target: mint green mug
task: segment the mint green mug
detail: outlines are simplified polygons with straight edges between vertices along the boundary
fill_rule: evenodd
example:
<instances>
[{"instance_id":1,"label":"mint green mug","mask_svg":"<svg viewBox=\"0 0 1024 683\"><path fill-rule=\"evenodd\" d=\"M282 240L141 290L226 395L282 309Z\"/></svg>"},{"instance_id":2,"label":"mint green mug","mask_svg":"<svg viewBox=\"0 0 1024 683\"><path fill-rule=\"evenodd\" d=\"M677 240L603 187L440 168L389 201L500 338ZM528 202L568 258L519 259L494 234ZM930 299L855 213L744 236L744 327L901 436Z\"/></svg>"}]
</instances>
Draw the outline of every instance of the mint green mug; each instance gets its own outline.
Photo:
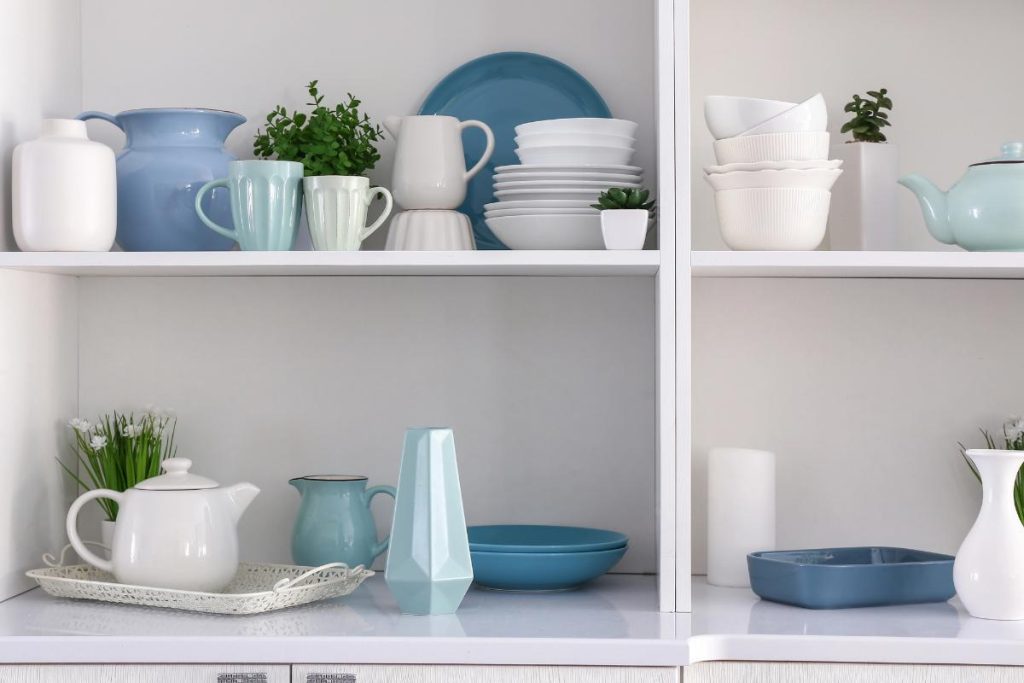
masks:
<instances>
[{"instance_id":1,"label":"mint green mug","mask_svg":"<svg viewBox=\"0 0 1024 683\"><path fill-rule=\"evenodd\" d=\"M292 249L296 238L302 206L302 181L305 167L299 162L266 160L229 161L228 177L207 182L195 195L195 209L201 221L212 230L237 242L243 251L288 251ZM202 211L201 200L210 189L223 186L229 190L229 198L234 230L216 224Z\"/></svg>"}]
</instances>

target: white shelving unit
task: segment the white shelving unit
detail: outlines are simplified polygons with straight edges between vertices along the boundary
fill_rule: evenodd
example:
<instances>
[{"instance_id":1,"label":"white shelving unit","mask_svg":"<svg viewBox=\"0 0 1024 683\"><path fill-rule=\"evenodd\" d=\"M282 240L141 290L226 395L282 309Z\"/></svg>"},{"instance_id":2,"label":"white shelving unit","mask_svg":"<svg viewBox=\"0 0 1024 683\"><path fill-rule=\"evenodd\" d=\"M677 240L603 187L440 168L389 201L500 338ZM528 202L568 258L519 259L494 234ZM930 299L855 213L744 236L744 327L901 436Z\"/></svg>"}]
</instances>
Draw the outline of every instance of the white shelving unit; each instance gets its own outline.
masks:
<instances>
[{"instance_id":1,"label":"white shelving unit","mask_svg":"<svg viewBox=\"0 0 1024 683\"><path fill-rule=\"evenodd\" d=\"M695 278L898 278L929 279L1024 279L1024 253L943 252L840 252L822 251L800 252L762 252L694 251L690 255L692 274Z\"/></svg>"}]
</instances>

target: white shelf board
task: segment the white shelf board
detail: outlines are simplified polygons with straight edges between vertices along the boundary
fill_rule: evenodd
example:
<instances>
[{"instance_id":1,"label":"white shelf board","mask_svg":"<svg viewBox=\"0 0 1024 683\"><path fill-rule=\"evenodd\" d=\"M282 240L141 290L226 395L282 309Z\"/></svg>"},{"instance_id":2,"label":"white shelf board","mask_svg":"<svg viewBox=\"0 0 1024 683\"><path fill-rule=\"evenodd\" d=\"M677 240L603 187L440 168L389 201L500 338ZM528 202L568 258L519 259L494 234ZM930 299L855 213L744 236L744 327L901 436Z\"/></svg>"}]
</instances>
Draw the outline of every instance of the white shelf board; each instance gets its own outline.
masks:
<instances>
[{"instance_id":1,"label":"white shelf board","mask_svg":"<svg viewBox=\"0 0 1024 683\"><path fill-rule=\"evenodd\" d=\"M773 252L693 251L691 255L691 273L693 277L735 277L845 278L1024 279L1024 252L842 252L820 251L798 252Z\"/></svg>"},{"instance_id":2,"label":"white shelf board","mask_svg":"<svg viewBox=\"0 0 1024 683\"><path fill-rule=\"evenodd\" d=\"M660 263L660 252L654 251L511 251L404 252L380 251L338 252L293 251L289 252L114 252L92 253L32 252L0 252L0 268L79 276L414 276L435 275L464 276L649 276L657 273Z\"/></svg>"}]
</instances>

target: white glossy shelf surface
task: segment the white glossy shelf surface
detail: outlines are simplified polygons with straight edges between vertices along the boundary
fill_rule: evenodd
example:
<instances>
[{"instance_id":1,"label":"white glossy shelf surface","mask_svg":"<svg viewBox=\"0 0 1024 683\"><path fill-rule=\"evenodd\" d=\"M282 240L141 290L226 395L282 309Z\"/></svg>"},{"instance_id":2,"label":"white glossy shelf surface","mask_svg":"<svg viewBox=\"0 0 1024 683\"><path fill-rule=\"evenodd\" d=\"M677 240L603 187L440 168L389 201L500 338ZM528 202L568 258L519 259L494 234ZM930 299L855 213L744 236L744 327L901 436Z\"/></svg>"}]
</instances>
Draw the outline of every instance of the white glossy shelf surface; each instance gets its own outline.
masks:
<instances>
[{"instance_id":1,"label":"white glossy shelf surface","mask_svg":"<svg viewBox=\"0 0 1024 683\"><path fill-rule=\"evenodd\" d=\"M399 252L381 251L335 252L296 251L288 252L106 252L102 253L22 252L0 252L0 268L81 276L346 276L402 275L501 276L617 276L654 275L660 266L660 253L656 251L499 251Z\"/></svg>"},{"instance_id":2,"label":"white glossy shelf surface","mask_svg":"<svg viewBox=\"0 0 1024 683\"><path fill-rule=\"evenodd\" d=\"M1024 279L1024 253L1018 252L835 252L829 251L777 252L693 251L691 255L692 277L768 277L819 278L953 278L976 279Z\"/></svg>"}]
</instances>

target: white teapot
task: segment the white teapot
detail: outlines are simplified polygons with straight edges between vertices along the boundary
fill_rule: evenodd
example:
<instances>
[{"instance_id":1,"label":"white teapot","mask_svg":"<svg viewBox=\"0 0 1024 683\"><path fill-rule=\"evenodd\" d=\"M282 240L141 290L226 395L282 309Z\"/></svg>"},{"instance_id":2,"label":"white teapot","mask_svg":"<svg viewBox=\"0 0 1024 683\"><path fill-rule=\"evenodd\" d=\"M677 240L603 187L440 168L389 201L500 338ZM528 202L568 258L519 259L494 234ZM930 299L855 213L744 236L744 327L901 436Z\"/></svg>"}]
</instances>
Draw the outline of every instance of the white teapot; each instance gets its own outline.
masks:
<instances>
[{"instance_id":1,"label":"white teapot","mask_svg":"<svg viewBox=\"0 0 1024 683\"><path fill-rule=\"evenodd\" d=\"M170 458L161 463L166 474L145 480L123 493L107 489L98 489L82 494L70 507L67 518L67 533L71 545L83 560L102 570L113 574L119 583L181 590L215 592L224 588L236 574L238 566L237 521L260 490L250 482L221 488L214 481L188 472L192 461L184 458ZM110 562L102 559L86 548L76 530L78 514L85 503L98 498L108 498L117 502L119 507L113 536Z\"/></svg>"}]
</instances>

